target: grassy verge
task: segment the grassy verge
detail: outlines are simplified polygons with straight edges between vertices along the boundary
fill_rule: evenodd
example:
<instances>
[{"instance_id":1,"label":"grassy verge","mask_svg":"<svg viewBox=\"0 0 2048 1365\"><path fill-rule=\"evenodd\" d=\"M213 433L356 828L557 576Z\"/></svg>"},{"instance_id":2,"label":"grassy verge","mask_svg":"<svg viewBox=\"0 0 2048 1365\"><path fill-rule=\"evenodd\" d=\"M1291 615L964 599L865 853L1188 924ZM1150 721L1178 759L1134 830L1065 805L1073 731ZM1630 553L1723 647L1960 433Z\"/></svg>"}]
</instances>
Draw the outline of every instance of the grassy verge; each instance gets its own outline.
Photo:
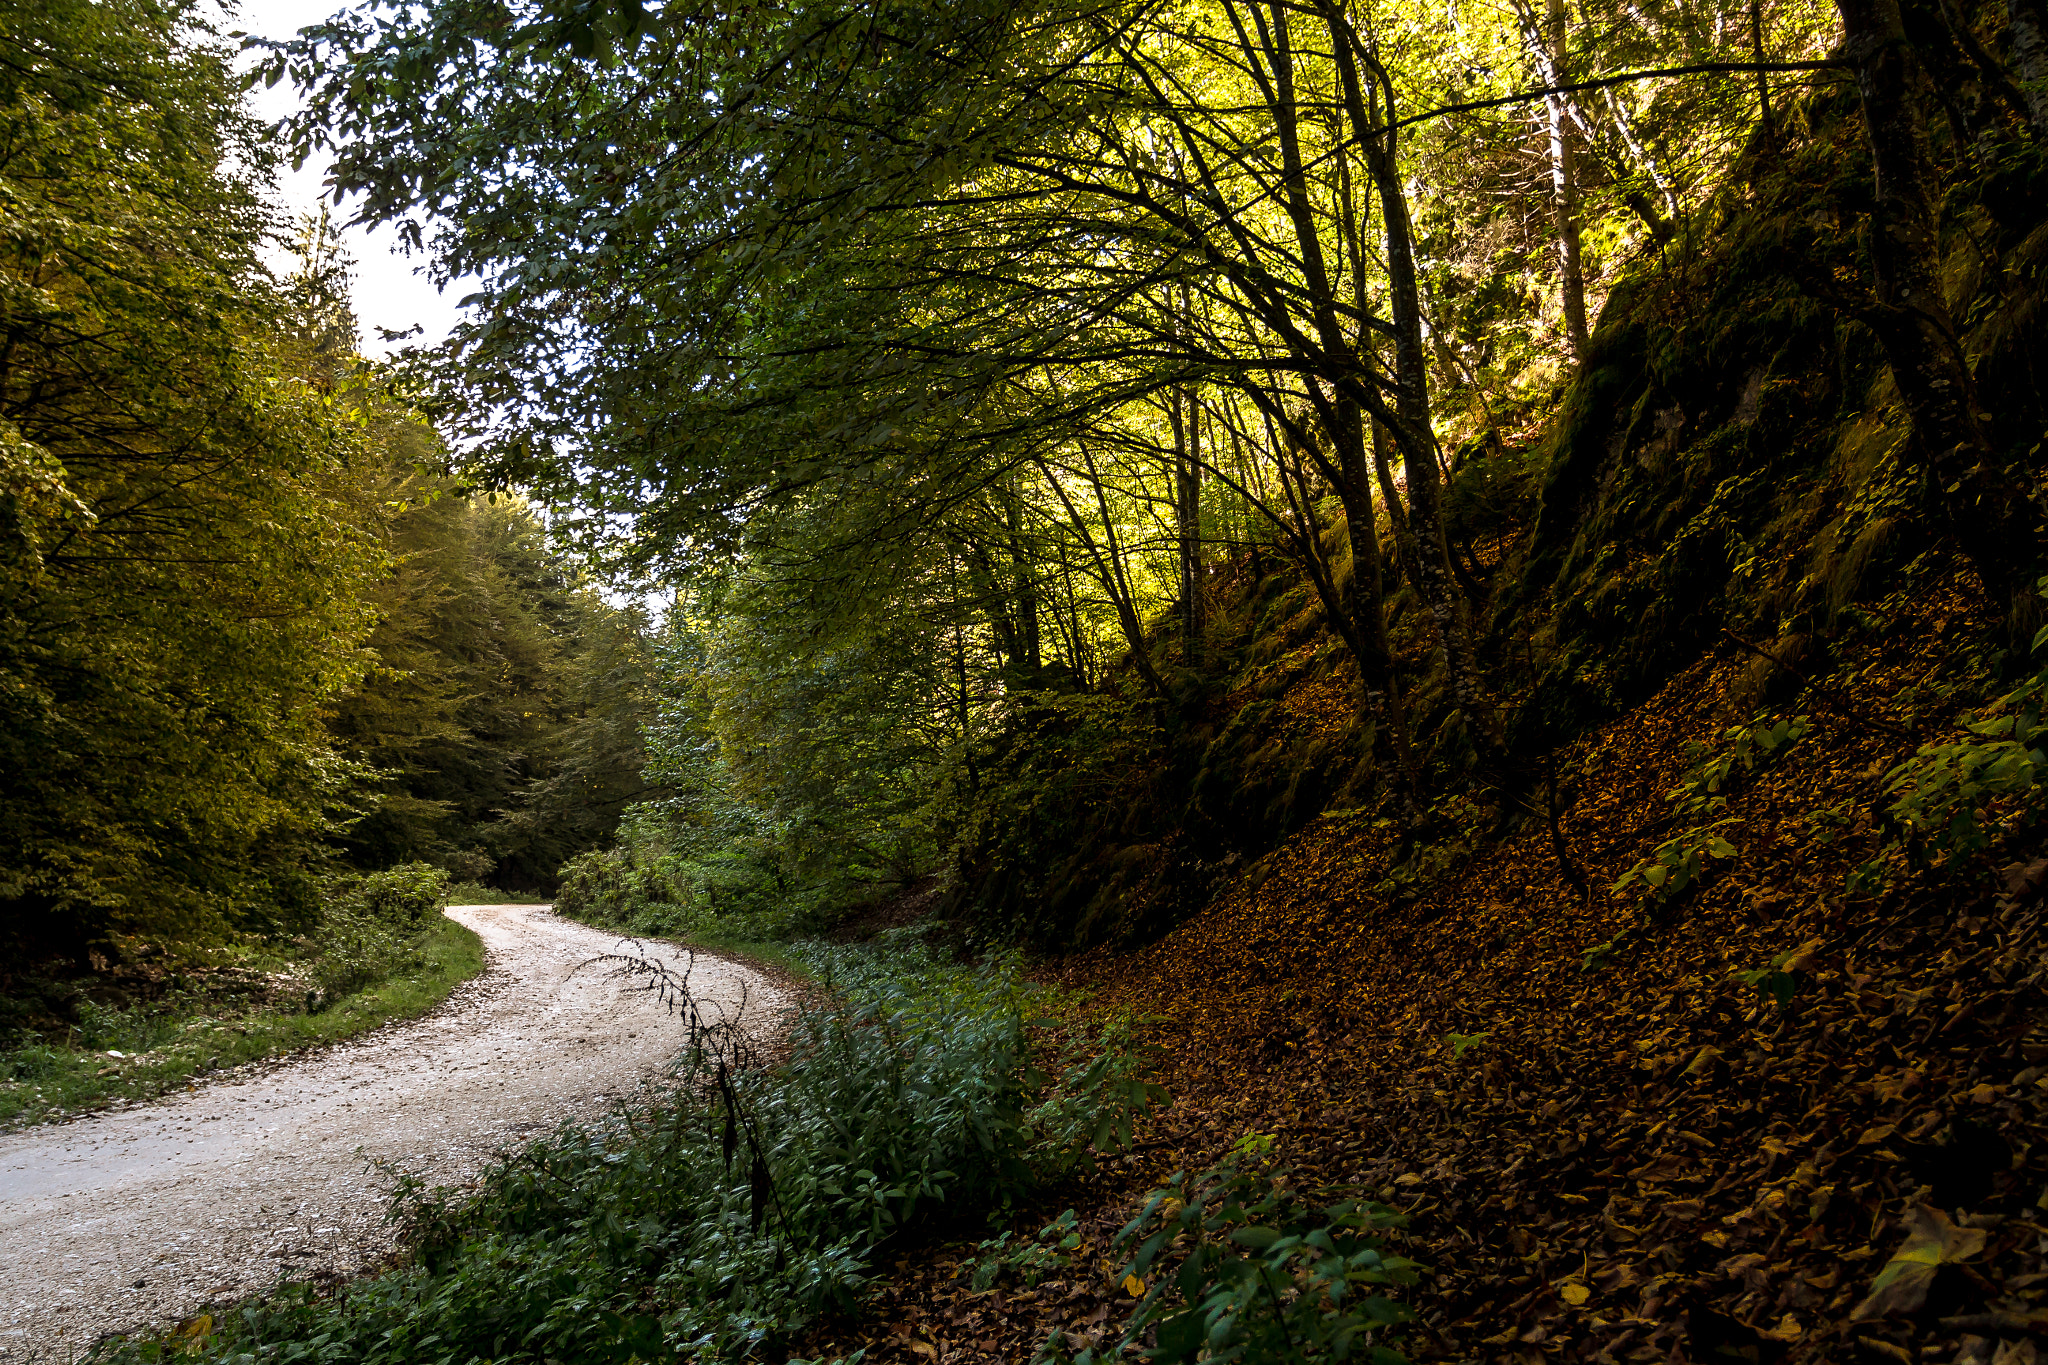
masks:
<instances>
[{"instance_id":1,"label":"grassy verge","mask_svg":"<svg viewBox=\"0 0 2048 1365\"><path fill-rule=\"evenodd\" d=\"M218 1014L163 1011L122 1019L96 1049L69 1042L43 1042L0 1053L0 1128L15 1128L154 1096L185 1086L201 1075L255 1060L353 1036L392 1021L418 1016L442 1001L454 987L482 971L484 948L476 934L451 920L439 917L417 940L418 966L340 998L315 1013L271 1007Z\"/></svg>"},{"instance_id":2,"label":"grassy verge","mask_svg":"<svg viewBox=\"0 0 2048 1365\"><path fill-rule=\"evenodd\" d=\"M734 959L746 965L798 982L811 982L817 979L810 956L789 942L727 937L714 934L694 934L675 940L679 945Z\"/></svg>"},{"instance_id":3,"label":"grassy verge","mask_svg":"<svg viewBox=\"0 0 2048 1365\"><path fill-rule=\"evenodd\" d=\"M475 905L540 905L549 903L548 897L506 891L471 882L452 883L446 890L446 903L452 906Z\"/></svg>"}]
</instances>

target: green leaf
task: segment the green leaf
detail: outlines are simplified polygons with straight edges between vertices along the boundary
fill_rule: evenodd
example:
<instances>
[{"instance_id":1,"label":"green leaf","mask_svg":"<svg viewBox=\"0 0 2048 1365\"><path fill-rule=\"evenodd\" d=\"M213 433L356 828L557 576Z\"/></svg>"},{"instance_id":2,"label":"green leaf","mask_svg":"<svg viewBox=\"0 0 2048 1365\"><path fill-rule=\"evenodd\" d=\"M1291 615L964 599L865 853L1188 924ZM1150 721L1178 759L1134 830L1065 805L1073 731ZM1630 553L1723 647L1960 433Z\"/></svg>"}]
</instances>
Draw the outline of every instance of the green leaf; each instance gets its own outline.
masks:
<instances>
[{"instance_id":1,"label":"green leaf","mask_svg":"<svg viewBox=\"0 0 2048 1365\"><path fill-rule=\"evenodd\" d=\"M1155 1359L1172 1361L1190 1359L1201 1348L1207 1334L1203 1313L1192 1308L1158 1324Z\"/></svg>"}]
</instances>

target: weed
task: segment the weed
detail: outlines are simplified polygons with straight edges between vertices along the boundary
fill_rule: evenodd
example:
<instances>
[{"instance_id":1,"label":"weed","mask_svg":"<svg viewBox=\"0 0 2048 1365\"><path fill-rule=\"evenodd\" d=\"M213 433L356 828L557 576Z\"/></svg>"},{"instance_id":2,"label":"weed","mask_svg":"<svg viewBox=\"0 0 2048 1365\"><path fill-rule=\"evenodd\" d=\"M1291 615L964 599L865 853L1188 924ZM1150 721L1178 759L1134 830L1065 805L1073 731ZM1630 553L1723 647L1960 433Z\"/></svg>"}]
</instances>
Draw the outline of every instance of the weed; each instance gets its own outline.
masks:
<instances>
[{"instance_id":1,"label":"weed","mask_svg":"<svg viewBox=\"0 0 2048 1365\"><path fill-rule=\"evenodd\" d=\"M1016 1239L1016 1246L1012 1246L1014 1234L1008 1231L980 1243L977 1249L984 1253L969 1273L970 1286L977 1291L986 1291L1007 1277L1013 1276L1031 1288L1066 1265L1071 1255L1082 1243L1075 1211L1070 1208L1042 1228L1033 1240Z\"/></svg>"},{"instance_id":2,"label":"weed","mask_svg":"<svg viewBox=\"0 0 2048 1365\"><path fill-rule=\"evenodd\" d=\"M1415 1282L1421 1267L1386 1251L1377 1233L1404 1225L1404 1217L1381 1204L1345 1199L1324 1206L1290 1187L1279 1173L1241 1171L1228 1164L1191 1179L1177 1173L1119 1234L1119 1244L1133 1249L1122 1274L1126 1288L1143 1297L1116 1342L1080 1350L1074 1365L1090 1365L1120 1359L1151 1336L1155 1342L1146 1357L1153 1362L1366 1360L1375 1365L1403 1365L1406 1358L1383 1343L1412 1316L1383 1290ZM1041 1360L1065 1354L1053 1340Z\"/></svg>"},{"instance_id":3,"label":"weed","mask_svg":"<svg viewBox=\"0 0 2048 1365\"><path fill-rule=\"evenodd\" d=\"M1782 758L1791 747L1811 732L1810 718L1803 716L1775 720L1761 712L1750 723L1724 729L1718 746L1695 741L1687 745L1688 766L1678 785L1665 794L1675 817L1691 817L1695 822L1662 841L1609 887L1617 897L1639 887L1647 908L1674 902L1704 878L1711 860L1734 859L1740 851L1723 832L1740 822L1738 817L1721 816L1736 781ZM1640 934L1644 926L1639 920L1607 941L1584 950L1582 970L1603 969L1620 950Z\"/></svg>"},{"instance_id":4,"label":"weed","mask_svg":"<svg viewBox=\"0 0 2048 1365\"><path fill-rule=\"evenodd\" d=\"M1459 1060L1469 1051L1479 1046L1492 1036L1491 1030L1472 1034L1448 1033L1446 1039L1453 1049L1453 1060Z\"/></svg>"}]
</instances>

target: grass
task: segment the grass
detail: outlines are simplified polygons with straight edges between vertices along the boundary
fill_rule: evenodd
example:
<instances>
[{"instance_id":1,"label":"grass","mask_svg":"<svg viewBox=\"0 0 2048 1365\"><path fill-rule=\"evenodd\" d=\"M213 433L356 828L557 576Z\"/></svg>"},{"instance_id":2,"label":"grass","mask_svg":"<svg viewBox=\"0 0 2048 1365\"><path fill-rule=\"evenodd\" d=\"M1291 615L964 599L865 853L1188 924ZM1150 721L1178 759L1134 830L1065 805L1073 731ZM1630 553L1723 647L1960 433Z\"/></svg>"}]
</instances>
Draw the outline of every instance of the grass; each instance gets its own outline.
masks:
<instances>
[{"instance_id":1,"label":"grass","mask_svg":"<svg viewBox=\"0 0 2048 1365\"><path fill-rule=\"evenodd\" d=\"M441 1002L458 984L479 974L484 964L484 946L473 932L449 919L437 918L417 942L422 966L339 999L315 1013L269 1006L230 1014L98 1012L94 1017L93 1046L43 1042L0 1053L0 1129L11 1129L156 1096L187 1085L209 1072L357 1035L389 1022L417 1017Z\"/></svg>"},{"instance_id":2,"label":"grass","mask_svg":"<svg viewBox=\"0 0 2048 1365\"><path fill-rule=\"evenodd\" d=\"M509 892L471 882L452 883L446 890L446 904L453 906L476 905L537 905L549 903L549 898L530 894Z\"/></svg>"},{"instance_id":3,"label":"grass","mask_svg":"<svg viewBox=\"0 0 2048 1365\"><path fill-rule=\"evenodd\" d=\"M712 933L688 935L673 941L686 948L694 948L739 960L745 965L758 967L801 981L815 981L816 976L805 955L788 941L731 938Z\"/></svg>"}]
</instances>

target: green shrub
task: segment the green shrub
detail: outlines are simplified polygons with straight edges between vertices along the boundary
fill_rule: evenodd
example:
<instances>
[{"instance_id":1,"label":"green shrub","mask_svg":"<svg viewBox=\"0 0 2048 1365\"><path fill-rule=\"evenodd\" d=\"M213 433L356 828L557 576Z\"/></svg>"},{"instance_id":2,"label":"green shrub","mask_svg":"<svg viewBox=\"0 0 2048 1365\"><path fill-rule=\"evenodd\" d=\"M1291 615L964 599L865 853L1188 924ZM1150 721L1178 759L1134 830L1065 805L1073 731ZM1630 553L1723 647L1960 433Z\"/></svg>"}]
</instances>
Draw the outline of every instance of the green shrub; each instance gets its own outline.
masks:
<instances>
[{"instance_id":1,"label":"green shrub","mask_svg":"<svg viewBox=\"0 0 2048 1365\"><path fill-rule=\"evenodd\" d=\"M731 845L692 857L630 842L611 849L582 854L562 865L556 912L592 925L634 933L679 938L764 941L783 939L816 925L833 899L834 885L816 878L799 885L784 876L772 857L750 848Z\"/></svg>"},{"instance_id":2,"label":"green shrub","mask_svg":"<svg viewBox=\"0 0 2048 1365\"><path fill-rule=\"evenodd\" d=\"M1406 1221L1384 1205L1348 1199L1324 1206L1285 1184L1280 1174L1223 1166L1192 1179L1177 1174L1118 1235L1120 1244L1135 1248L1122 1273L1127 1289L1144 1297L1114 1345L1081 1351L1077 1365L1122 1359L1154 1335L1148 1361L1368 1361L1375 1365L1403 1365L1406 1358L1382 1343L1412 1316L1382 1290L1415 1282L1420 1266L1386 1251L1377 1234Z\"/></svg>"},{"instance_id":3,"label":"green shrub","mask_svg":"<svg viewBox=\"0 0 2048 1365\"><path fill-rule=\"evenodd\" d=\"M2048 670L2044 670L1975 714L1963 716L1962 727L1970 737L1953 743L1926 745L1886 774L1886 793L1894 798L1885 812L1886 825L1915 861L1946 866L1986 847L2005 825L2015 830L2032 823L2040 814L2048 786L2048 748L2044 748L2043 700L2048 698Z\"/></svg>"},{"instance_id":4,"label":"green shrub","mask_svg":"<svg viewBox=\"0 0 2048 1365\"><path fill-rule=\"evenodd\" d=\"M1731 859L1740 852L1721 831L1741 822L1735 817L1712 818L1724 810L1736 780L1771 764L1812 731L1809 716L1775 720L1760 713L1748 724L1729 727L1722 734L1720 747L1697 741L1687 745L1688 768L1677 786L1665 793L1676 817L1697 817L1697 822L1664 840L1609 888L1617 896L1638 885L1649 899L1666 902L1675 900L1704 876L1707 859Z\"/></svg>"},{"instance_id":5,"label":"green shrub","mask_svg":"<svg viewBox=\"0 0 2048 1365\"><path fill-rule=\"evenodd\" d=\"M164 1012L153 1013L139 1008L122 1009L82 998L76 1006L75 1043L88 1051L114 1049L130 1052L147 1051L177 1031L178 1024Z\"/></svg>"},{"instance_id":6,"label":"green shrub","mask_svg":"<svg viewBox=\"0 0 2048 1365\"><path fill-rule=\"evenodd\" d=\"M412 863L365 875L346 896L348 903L370 918L404 932L417 932L442 910L450 876L445 870L424 863Z\"/></svg>"},{"instance_id":7,"label":"green shrub","mask_svg":"<svg viewBox=\"0 0 2048 1365\"><path fill-rule=\"evenodd\" d=\"M549 898L522 892L514 892L472 881L451 882L445 894L445 903L450 906L493 905L533 905L546 904Z\"/></svg>"},{"instance_id":8,"label":"green shrub","mask_svg":"<svg viewBox=\"0 0 2048 1365\"><path fill-rule=\"evenodd\" d=\"M440 915L449 875L443 870L422 862L366 875L337 889L330 899L311 949L310 975L318 993L314 1004L351 994L397 973L416 970L422 965L418 939Z\"/></svg>"}]
</instances>

